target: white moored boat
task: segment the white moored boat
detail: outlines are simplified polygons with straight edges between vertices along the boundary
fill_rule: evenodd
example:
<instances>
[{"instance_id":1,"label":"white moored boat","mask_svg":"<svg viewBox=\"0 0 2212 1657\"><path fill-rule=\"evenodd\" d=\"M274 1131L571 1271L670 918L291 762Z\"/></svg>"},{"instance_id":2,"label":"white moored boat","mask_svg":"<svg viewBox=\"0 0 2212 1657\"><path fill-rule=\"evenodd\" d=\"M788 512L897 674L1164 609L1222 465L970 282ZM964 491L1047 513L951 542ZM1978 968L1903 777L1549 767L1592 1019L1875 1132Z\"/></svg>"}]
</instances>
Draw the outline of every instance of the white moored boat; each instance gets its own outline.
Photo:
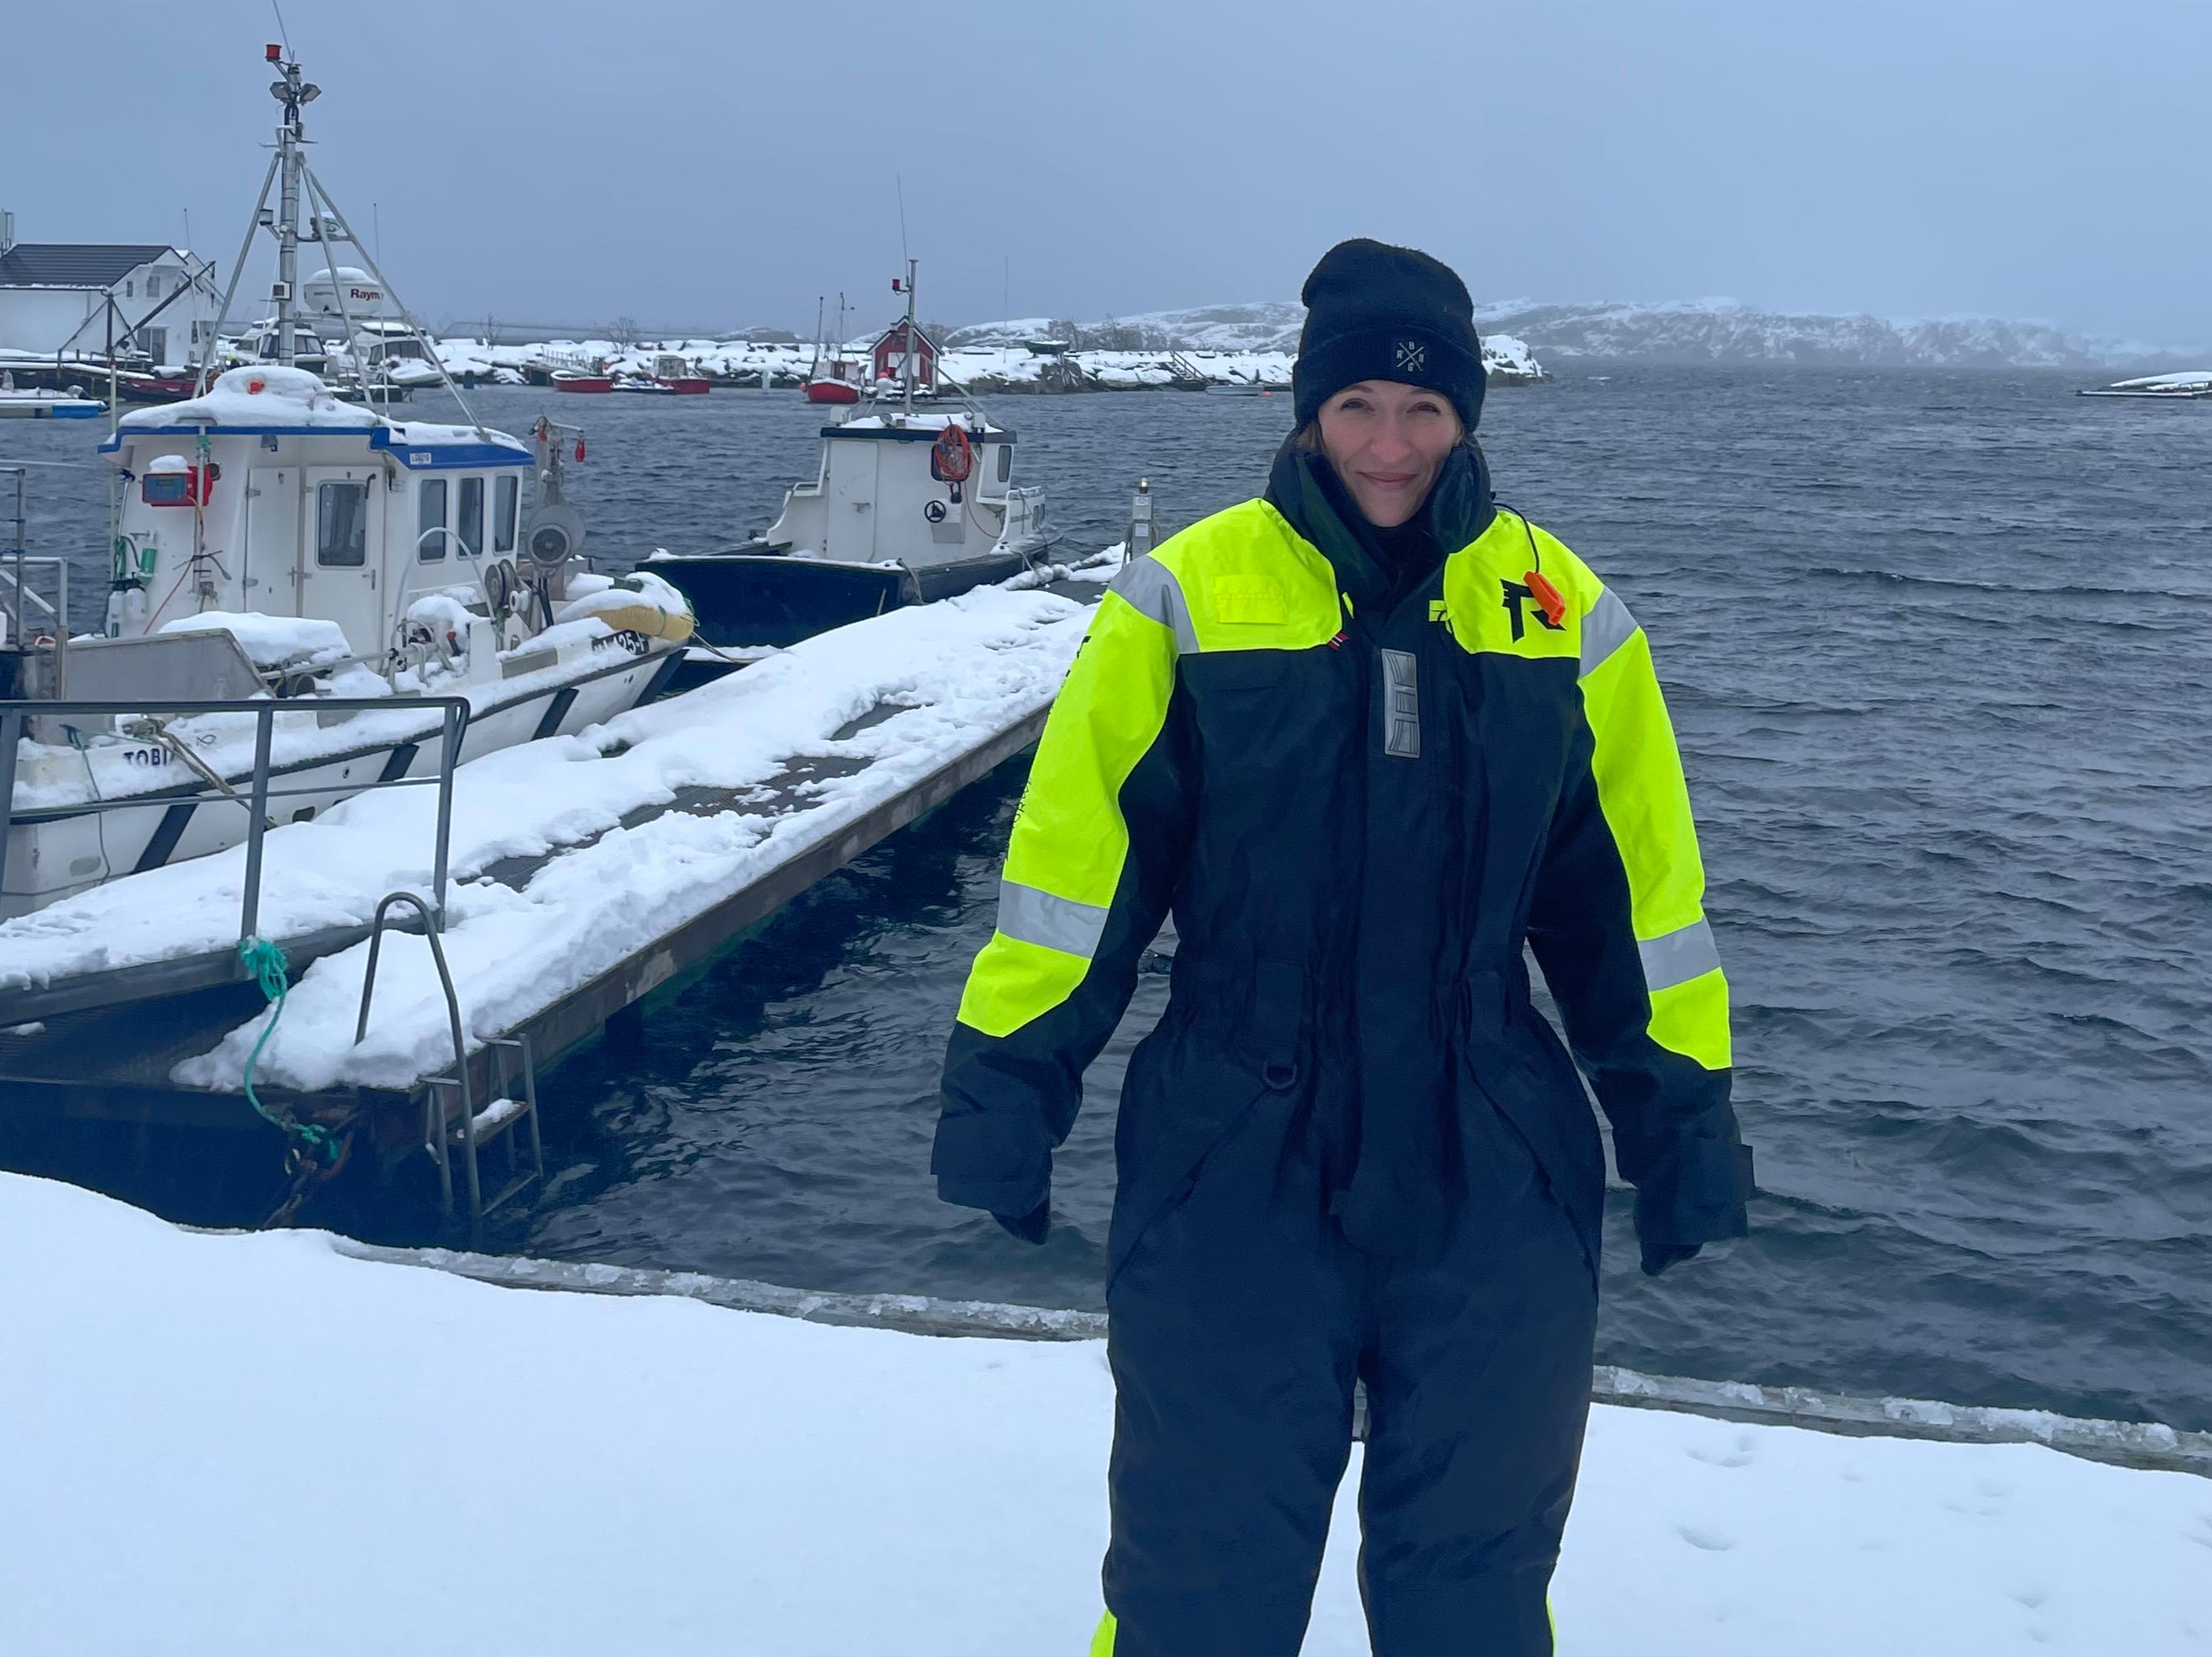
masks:
<instances>
[{"instance_id":1,"label":"white moored boat","mask_svg":"<svg viewBox=\"0 0 2212 1657\"><path fill-rule=\"evenodd\" d=\"M470 704L461 758L600 722L654 693L672 678L692 623L682 597L651 574L614 579L581 566L582 522L562 495L562 429L541 419L530 442L480 426L402 422L341 400L314 373L282 361L231 369L191 399L127 414L101 447L123 486L103 637L74 637L62 604L37 601L19 562L0 588L0 712L23 722L13 762L0 916L18 915L104 880L239 844L247 835L244 796L257 766L251 713L177 714L176 704L274 698L290 705L276 719L267 766L275 821L303 819L375 783L434 771L442 716L419 706L316 710L328 698L461 697ZM270 180L283 175L274 333L280 355L294 337L289 306L301 184L321 206L307 216L322 241L342 222L301 155L299 66L278 63L290 94ZM68 710L83 702L128 705L89 715Z\"/></svg>"},{"instance_id":2,"label":"white moored boat","mask_svg":"<svg viewBox=\"0 0 2212 1657\"><path fill-rule=\"evenodd\" d=\"M724 552L676 557L657 552L646 566L680 590L696 614L701 637L716 646L781 646L884 611L948 597L1014 576L1041 562L1060 535L1043 522L1043 490L1012 485L1015 434L992 423L966 399L917 411L914 402L925 386L935 390L934 350L913 325L914 277L909 260L908 318L878 344L878 368L896 363L897 386L821 428L821 456L816 478L790 487L777 521L754 539ZM878 387L892 387L888 374L878 374Z\"/></svg>"}]
</instances>

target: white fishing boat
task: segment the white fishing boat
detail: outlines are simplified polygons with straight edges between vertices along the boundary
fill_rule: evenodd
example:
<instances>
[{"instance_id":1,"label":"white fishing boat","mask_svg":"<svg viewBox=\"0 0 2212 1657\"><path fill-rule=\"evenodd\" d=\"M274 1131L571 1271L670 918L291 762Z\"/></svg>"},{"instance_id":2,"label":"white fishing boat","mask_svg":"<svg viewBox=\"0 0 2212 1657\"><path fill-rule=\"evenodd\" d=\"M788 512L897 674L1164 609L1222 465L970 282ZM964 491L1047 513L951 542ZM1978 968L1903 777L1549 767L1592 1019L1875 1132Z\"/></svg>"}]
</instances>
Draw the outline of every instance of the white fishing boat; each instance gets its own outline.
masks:
<instances>
[{"instance_id":1,"label":"white fishing boat","mask_svg":"<svg viewBox=\"0 0 2212 1657\"><path fill-rule=\"evenodd\" d=\"M190 399L123 416L101 448L123 488L102 634L75 638L62 605L34 599L21 558L1 588L0 697L14 700L26 734L15 752L0 916L21 914L104 880L239 844L246 835L242 793L257 766L251 714L174 715L176 703L270 698L298 704L277 717L265 766L287 821L309 817L368 785L434 769L439 720L420 708L317 711L318 699L447 696L469 702L461 758L599 723L654 693L672 678L692 624L681 596L651 574L613 580L581 565L582 521L562 496L563 451L574 431L540 419L529 442L481 425L401 422L339 399L320 377L283 358L297 338L289 309L302 193L319 240L331 240L343 222L302 156L299 107L314 94L295 64L272 58L286 113L256 220L281 173L273 362L229 369ZM64 710L88 702L129 705L86 717Z\"/></svg>"},{"instance_id":2,"label":"white fishing boat","mask_svg":"<svg viewBox=\"0 0 2212 1657\"><path fill-rule=\"evenodd\" d=\"M909 261L907 319L877 347L877 366L897 361L901 375L896 397L877 396L820 428L821 454L816 477L789 488L777 520L757 538L726 551L695 556L654 555L645 568L669 581L690 602L702 637L716 646L788 645L816 633L906 605L929 602L1011 576L1040 562L1061 536L1045 524L1042 490L1012 484L1016 434L994 423L967 399L916 409L922 386L938 384L933 350L914 326L913 265Z\"/></svg>"}]
</instances>

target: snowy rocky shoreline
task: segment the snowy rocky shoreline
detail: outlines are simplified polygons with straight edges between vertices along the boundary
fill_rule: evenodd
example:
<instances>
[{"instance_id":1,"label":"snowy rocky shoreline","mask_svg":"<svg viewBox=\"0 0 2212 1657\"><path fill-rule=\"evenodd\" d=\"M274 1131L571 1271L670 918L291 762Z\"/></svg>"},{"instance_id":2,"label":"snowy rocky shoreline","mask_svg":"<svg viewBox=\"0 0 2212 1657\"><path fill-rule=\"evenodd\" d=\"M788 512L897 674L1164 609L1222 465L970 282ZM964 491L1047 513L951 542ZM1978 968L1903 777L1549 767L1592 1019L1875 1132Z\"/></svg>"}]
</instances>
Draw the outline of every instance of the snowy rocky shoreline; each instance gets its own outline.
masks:
<instances>
[{"instance_id":1,"label":"snowy rocky shoreline","mask_svg":"<svg viewBox=\"0 0 2212 1657\"><path fill-rule=\"evenodd\" d=\"M2079 334L2045 322L1990 318L1893 319L1771 310L1726 298L1685 302L1552 304L1511 299L1479 305L1476 315L1492 384L1528 384L1551 378L1559 362L1856 368L2049 368L2080 370L2179 365L2199 358L2199 349ZM1158 312L1086 323L1037 316L969 325L945 332L943 363L955 381L981 392L1289 385L1304 310L1293 302L1263 302ZM667 338L655 344L596 338L508 345L453 338L440 343L453 370L501 378L560 367L648 370L652 353L663 349L684 356L711 377L755 386L764 369L775 385L799 385L816 356L811 344L717 338ZM1030 349L1038 341L1066 342L1060 356ZM872 335L848 343L848 356L863 351Z\"/></svg>"},{"instance_id":2,"label":"snowy rocky shoreline","mask_svg":"<svg viewBox=\"0 0 2212 1657\"><path fill-rule=\"evenodd\" d=\"M1021 344L954 343L941 350L939 369L957 385L979 393L1086 392L1222 387L1289 388L1296 358L1286 350L1075 349L1057 355L1036 351ZM817 355L812 344L688 337L624 344L611 339L559 340L496 345L478 338L439 338L433 343L450 374L515 382L562 369L649 376L657 356L672 352L708 379L757 389L764 374L774 387L796 387L812 372ZM1492 384L1528 384L1546 378L1544 369L1524 343L1508 335L1490 335L1484 339L1486 365ZM847 346L848 360L866 360L866 340Z\"/></svg>"}]
</instances>

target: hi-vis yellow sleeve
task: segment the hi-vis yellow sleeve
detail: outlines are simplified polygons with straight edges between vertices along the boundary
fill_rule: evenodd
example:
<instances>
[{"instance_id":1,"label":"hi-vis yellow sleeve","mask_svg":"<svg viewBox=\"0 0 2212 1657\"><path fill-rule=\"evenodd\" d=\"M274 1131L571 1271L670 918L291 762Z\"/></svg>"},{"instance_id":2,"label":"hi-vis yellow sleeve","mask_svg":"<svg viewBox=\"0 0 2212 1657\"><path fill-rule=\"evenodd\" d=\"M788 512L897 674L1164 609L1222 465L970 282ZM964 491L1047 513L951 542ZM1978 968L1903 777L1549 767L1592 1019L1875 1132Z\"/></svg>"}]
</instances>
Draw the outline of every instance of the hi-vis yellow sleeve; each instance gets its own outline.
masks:
<instances>
[{"instance_id":1,"label":"hi-vis yellow sleeve","mask_svg":"<svg viewBox=\"0 0 2212 1657\"><path fill-rule=\"evenodd\" d=\"M1132 582L1157 578L1149 558L1137 561L1103 597L1047 722L1012 830L994 935L973 963L957 1014L960 1022L994 1037L1006 1037L1068 1000L1090 970L1130 854L1130 832L1120 803L1123 785L1164 729L1179 650L1175 629L1125 598Z\"/></svg>"},{"instance_id":2,"label":"hi-vis yellow sleeve","mask_svg":"<svg viewBox=\"0 0 2212 1657\"><path fill-rule=\"evenodd\" d=\"M1728 985L1703 908L1705 874L1676 739L1653 667L1647 639L1617 596L1602 588L1581 624L1581 686L1594 744L1592 767L1600 805L1628 879L1632 925L1651 1008L1650 1035L1657 1045L1713 1070L1727 1069L1732 1060Z\"/></svg>"}]
</instances>

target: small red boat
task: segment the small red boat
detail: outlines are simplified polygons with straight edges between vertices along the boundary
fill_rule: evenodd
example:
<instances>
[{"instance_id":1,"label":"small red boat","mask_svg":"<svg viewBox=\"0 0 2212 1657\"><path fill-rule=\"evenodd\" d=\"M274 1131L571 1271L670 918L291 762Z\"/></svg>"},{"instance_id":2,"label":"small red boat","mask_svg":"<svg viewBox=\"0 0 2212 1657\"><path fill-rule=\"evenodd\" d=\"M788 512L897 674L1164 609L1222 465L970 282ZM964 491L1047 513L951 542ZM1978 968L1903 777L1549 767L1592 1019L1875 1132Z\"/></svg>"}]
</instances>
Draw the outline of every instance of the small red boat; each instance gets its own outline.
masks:
<instances>
[{"instance_id":1,"label":"small red boat","mask_svg":"<svg viewBox=\"0 0 2212 1657\"><path fill-rule=\"evenodd\" d=\"M572 393L611 393L614 381L610 376L587 374L571 370L555 370L550 378L554 390Z\"/></svg>"},{"instance_id":2,"label":"small red boat","mask_svg":"<svg viewBox=\"0 0 2212 1657\"><path fill-rule=\"evenodd\" d=\"M853 405L860 401L860 387L848 378L848 371L842 342L832 350L826 347L822 326L823 311L817 305L817 334L812 362L801 385L807 402L817 405ZM837 326L838 338L842 339L846 307L844 296L841 292ZM766 390L769 380L764 373L763 388Z\"/></svg>"}]
</instances>

